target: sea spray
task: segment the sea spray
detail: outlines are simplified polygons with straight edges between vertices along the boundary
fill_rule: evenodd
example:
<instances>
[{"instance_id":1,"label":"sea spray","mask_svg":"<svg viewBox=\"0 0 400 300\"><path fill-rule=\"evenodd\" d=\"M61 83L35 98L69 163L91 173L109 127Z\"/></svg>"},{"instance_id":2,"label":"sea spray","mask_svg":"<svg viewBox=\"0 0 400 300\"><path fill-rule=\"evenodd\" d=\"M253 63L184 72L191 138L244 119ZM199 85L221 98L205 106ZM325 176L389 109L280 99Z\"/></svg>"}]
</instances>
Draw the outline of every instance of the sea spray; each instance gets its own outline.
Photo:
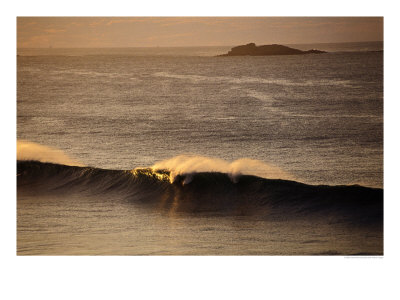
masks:
<instances>
[{"instance_id":1,"label":"sea spray","mask_svg":"<svg viewBox=\"0 0 400 300\"><path fill-rule=\"evenodd\" d=\"M75 166L83 166L81 163L73 159L68 156L62 151L58 149L47 146L45 146L35 143L24 140L17 140L17 160L34 160L42 162L48 162L66 165Z\"/></svg>"},{"instance_id":2,"label":"sea spray","mask_svg":"<svg viewBox=\"0 0 400 300\"><path fill-rule=\"evenodd\" d=\"M182 184L187 184L191 182L193 178L190 174L202 172L216 172L227 173L233 182L237 182L237 177L242 174L249 175L254 175L260 177L274 179L280 179L295 180L295 178L290 174L277 167L258 160L246 158L239 159L231 162L216 158L193 155L181 155L156 163L151 167L154 171L159 170L170 170L170 180L172 184L178 175L186 175L186 177Z\"/></svg>"}]
</instances>

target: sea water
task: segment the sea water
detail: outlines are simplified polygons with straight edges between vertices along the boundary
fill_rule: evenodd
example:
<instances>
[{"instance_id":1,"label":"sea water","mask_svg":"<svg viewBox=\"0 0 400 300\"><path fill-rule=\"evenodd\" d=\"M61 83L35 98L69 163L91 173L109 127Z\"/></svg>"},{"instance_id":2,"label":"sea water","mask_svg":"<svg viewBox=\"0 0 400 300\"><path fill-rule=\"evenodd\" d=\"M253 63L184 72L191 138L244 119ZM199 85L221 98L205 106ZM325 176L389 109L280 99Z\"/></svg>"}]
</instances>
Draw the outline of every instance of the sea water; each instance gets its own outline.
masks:
<instances>
[{"instance_id":1,"label":"sea water","mask_svg":"<svg viewBox=\"0 0 400 300\"><path fill-rule=\"evenodd\" d=\"M198 48L110 49L20 49L17 61L17 138L59 149L83 165L101 169L129 170L139 167L147 167L182 154L213 158L230 162L244 158L266 163L290 175L290 179L310 185L358 185L383 189L383 53L378 51L333 52L315 55L252 57L215 57L230 49L225 47ZM101 195L79 191L55 193L36 185L18 189L18 254L355 254L360 253L383 254L383 226L350 226L346 223L314 221L308 218L292 222L284 217L280 220L246 215L226 215L145 209L116 195Z\"/></svg>"}]
</instances>

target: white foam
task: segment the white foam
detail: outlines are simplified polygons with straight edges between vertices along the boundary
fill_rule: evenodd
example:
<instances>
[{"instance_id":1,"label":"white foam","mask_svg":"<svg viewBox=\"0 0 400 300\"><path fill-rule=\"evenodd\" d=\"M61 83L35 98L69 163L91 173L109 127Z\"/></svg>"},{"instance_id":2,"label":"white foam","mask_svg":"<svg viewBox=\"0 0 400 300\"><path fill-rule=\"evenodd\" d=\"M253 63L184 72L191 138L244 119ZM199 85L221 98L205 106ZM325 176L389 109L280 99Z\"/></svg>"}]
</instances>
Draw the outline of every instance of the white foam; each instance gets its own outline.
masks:
<instances>
[{"instance_id":1,"label":"white foam","mask_svg":"<svg viewBox=\"0 0 400 300\"><path fill-rule=\"evenodd\" d=\"M229 174L233 182L236 182L238 176L242 174L259 176L260 177L274 179L279 179L296 180L293 176L278 167L261 161L248 158L242 158L231 162L220 159L203 156L191 155L180 155L154 164L151 168L154 170L170 170L170 178L171 182L175 181L176 176L181 175L190 175L185 179L184 184L190 183L192 179L191 174L201 172L220 172Z\"/></svg>"},{"instance_id":2,"label":"white foam","mask_svg":"<svg viewBox=\"0 0 400 300\"><path fill-rule=\"evenodd\" d=\"M17 140L17 160L36 160L41 162L45 162L61 164L73 166L82 166L81 163L69 157L62 151L58 149L53 148L35 143L23 140Z\"/></svg>"}]
</instances>

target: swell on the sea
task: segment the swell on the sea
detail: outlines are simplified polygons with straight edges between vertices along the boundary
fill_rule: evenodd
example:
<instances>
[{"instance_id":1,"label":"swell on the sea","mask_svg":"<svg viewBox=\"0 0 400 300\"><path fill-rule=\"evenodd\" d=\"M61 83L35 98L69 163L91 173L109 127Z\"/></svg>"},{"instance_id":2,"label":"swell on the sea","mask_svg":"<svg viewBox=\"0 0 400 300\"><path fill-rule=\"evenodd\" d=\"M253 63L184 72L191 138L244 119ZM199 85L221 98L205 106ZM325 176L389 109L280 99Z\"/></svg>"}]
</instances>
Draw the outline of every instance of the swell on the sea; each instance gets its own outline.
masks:
<instances>
[{"instance_id":1,"label":"swell on the sea","mask_svg":"<svg viewBox=\"0 0 400 300\"><path fill-rule=\"evenodd\" d=\"M167 170L157 170L150 168L127 170L112 170L88 167L69 166L35 161L17 161L17 177L18 193L34 190L38 193L52 193L56 195L67 195L71 193L78 193L95 195L100 199L104 197L131 202L145 207L161 209L167 211L172 209L184 213L195 213L210 212L222 214L247 215L256 215L283 220L298 218L308 219L313 218L327 219L361 225L383 225L383 190L354 185L350 186L317 186L304 184L294 181L278 179L268 179L250 175L238 175L233 179L231 174L219 172L179 173L171 181L171 172Z\"/></svg>"}]
</instances>

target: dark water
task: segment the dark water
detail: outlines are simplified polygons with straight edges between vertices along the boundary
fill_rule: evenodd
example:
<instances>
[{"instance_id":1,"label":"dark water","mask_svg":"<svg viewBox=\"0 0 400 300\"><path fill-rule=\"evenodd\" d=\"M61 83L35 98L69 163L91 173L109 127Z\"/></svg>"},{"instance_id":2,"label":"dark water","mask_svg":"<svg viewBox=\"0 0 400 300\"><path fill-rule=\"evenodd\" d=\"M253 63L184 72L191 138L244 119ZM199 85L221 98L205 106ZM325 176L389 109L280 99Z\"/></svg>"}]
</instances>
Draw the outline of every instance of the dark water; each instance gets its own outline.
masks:
<instances>
[{"instance_id":1,"label":"dark water","mask_svg":"<svg viewBox=\"0 0 400 300\"><path fill-rule=\"evenodd\" d=\"M178 175L171 184L168 170L155 172L150 169L138 169L131 171L109 170L25 161L20 161L18 165L18 254L165 254L248 255L257 254L280 255L383 255L382 231L383 227L383 190L357 186L310 186L291 181L266 179L245 175L239 176L233 181L226 173L195 173L189 184L184 183L187 175Z\"/></svg>"},{"instance_id":2,"label":"dark water","mask_svg":"<svg viewBox=\"0 0 400 300\"><path fill-rule=\"evenodd\" d=\"M18 56L17 111L17 138L61 149L84 165L113 170L129 170L141 166L147 167L182 154L197 154L219 162L223 167L215 169L203 164L184 166L172 159L174 172L192 171L219 171L228 186L213 177L204 182L193 174L185 184L162 182L167 188L155 194L128 182L119 182L111 171L95 175L105 178L97 181L75 173L65 177L65 169L59 169L49 177L47 170L39 172L31 165L24 165L25 176L18 176L18 254L356 254L383 254L382 204L382 190L356 187L323 189L306 185L274 183L259 178L238 192L241 181L227 176L237 164L230 162L244 158L253 159L245 173L273 179L289 179L308 184L339 185L359 184L368 187L383 188L383 54L379 52L330 53L318 55L262 57L225 57L197 56L217 50L197 49L195 54L171 55L171 51L155 55L128 52L106 53L99 50L96 54L81 50L51 55ZM115 180L127 187L128 191L112 185ZM270 165L275 173L263 172L263 168ZM241 170L247 161L239 161ZM171 166L171 159L163 165Z\"/></svg>"}]
</instances>

